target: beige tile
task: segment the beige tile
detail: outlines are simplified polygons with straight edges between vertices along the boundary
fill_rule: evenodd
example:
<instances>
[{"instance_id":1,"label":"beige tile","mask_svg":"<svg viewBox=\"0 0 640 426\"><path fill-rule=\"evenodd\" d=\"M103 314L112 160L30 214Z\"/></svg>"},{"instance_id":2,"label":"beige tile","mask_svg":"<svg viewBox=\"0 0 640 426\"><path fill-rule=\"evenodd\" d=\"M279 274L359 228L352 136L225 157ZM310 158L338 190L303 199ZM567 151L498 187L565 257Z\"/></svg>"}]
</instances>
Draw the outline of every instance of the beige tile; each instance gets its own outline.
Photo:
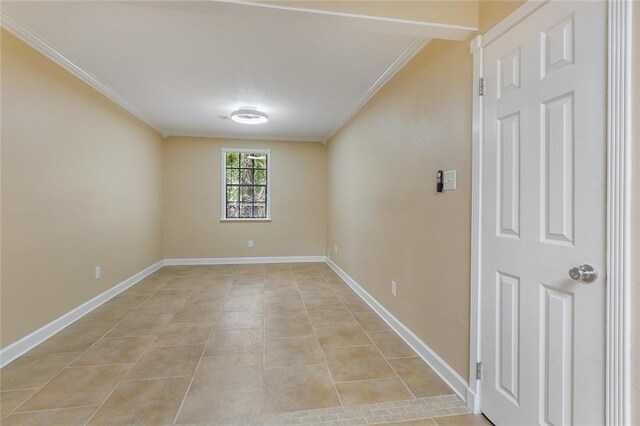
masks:
<instances>
[{"instance_id":1,"label":"beige tile","mask_svg":"<svg viewBox=\"0 0 640 426\"><path fill-rule=\"evenodd\" d=\"M366 332L389 331L391 330L389 326L374 312L353 312L356 319L361 325Z\"/></svg>"},{"instance_id":2,"label":"beige tile","mask_svg":"<svg viewBox=\"0 0 640 426\"><path fill-rule=\"evenodd\" d=\"M176 296L168 294L160 295L156 294L137 308L131 312L131 316L164 315L172 315L176 313L184 303L188 296Z\"/></svg>"},{"instance_id":3,"label":"beige tile","mask_svg":"<svg viewBox=\"0 0 640 426\"><path fill-rule=\"evenodd\" d=\"M490 426L493 424L488 421L485 417L481 415L465 414L466 415L461 415L442 417L434 418L435 423L439 426Z\"/></svg>"},{"instance_id":4,"label":"beige tile","mask_svg":"<svg viewBox=\"0 0 640 426\"><path fill-rule=\"evenodd\" d=\"M291 337L310 336L315 335L308 317L305 312L296 311L285 315L271 315L267 314L265 325L265 333L267 338Z\"/></svg>"},{"instance_id":5,"label":"beige tile","mask_svg":"<svg viewBox=\"0 0 640 426\"><path fill-rule=\"evenodd\" d=\"M334 292L330 287L326 285L314 287L300 287L300 293L305 301L311 298L318 298L322 297L331 298L335 298L336 296ZM337 306L343 306L341 304Z\"/></svg>"},{"instance_id":6,"label":"beige tile","mask_svg":"<svg viewBox=\"0 0 640 426\"><path fill-rule=\"evenodd\" d=\"M351 323L339 324L330 325L314 326L316 333L323 348L336 347L344 347L366 345L372 345L371 341L356 322Z\"/></svg>"},{"instance_id":7,"label":"beige tile","mask_svg":"<svg viewBox=\"0 0 640 426\"><path fill-rule=\"evenodd\" d=\"M216 321L215 326L215 330L245 329L250 328L263 328L263 314L259 312L240 312L222 312Z\"/></svg>"},{"instance_id":8,"label":"beige tile","mask_svg":"<svg viewBox=\"0 0 640 426\"><path fill-rule=\"evenodd\" d=\"M24 403L15 411L32 411L93 405L98 405L103 402L126 374L130 365L114 365L112 366L104 366L68 368L63 371Z\"/></svg>"},{"instance_id":9,"label":"beige tile","mask_svg":"<svg viewBox=\"0 0 640 426\"><path fill-rule=\"evenodd\" d=\"M262 394L261 390L253 390L249 391L225 392L197 397L187 397L181 410L177 420L177 424L188 424L201 423L218 424L226 419L232 419L238 416L254 416L260 413L262 405Z\"/></svg>"},{"instance_id":10,"label":"beige tile","mask_svg":"<svg viewBox=\"0 0 640 426\"><path fill-rule=\"evenodd\" d=\"M203 277L199 283L199 286L212 286L224 288L227 288L231 286L233 279L233 275L209 275Z\"/></svg>"},{"instance_id":11,"label":"beige tile","mask_svg":"<svg viewBox=\"0 0 640 426\"><path fill-rule=\"evenodd\" d=\"M263 347L263 333L262 329L240 329L238 330L218 330L213 332L205 351L205 356L209 356L223 354L237 354L244 353L261 354Z\"/></svg>"},{"instance_id":12,"label":"beige tile","mask_svg":"<svg viewBox=\"0 0 640 426\"><path fill-rule=\"evenodd\" d=\"M41 355L55 353L84 351L105 335L108 329L97 327L76 327L72 328L65 328L27 353L27 355Z\"/></svg>"},{"instance_id":13,"label":"beige tile","mask_svg":"<svg viewBox=\"0 0 640 426\"><path fill-rule=\"evenodd\" d=\"M315 336L308 336L304 337L298 337L274 339L267 339L265 342L265 368L276 368L309 365L324 364L325 362L321 348Z\"/></svg>"},{"instance_id":14,"label":"beige tile","mask_svg":"<svg viewBox=\"0 0 640 426\"><path fill-rule=\"evenodd\" d=\"M302 301L291 303L281 303L265 304L265 315L271 320L275 320L279 317L296 316L304 316L307 321L309 320L306 309L303 302Z\"/></svg>"},{"instance_id":15,"label":"beige tile","mask_svg":"<svg viewBox=\"0 0 640 426\"><path fill-rule=\"evenodd\" d=\"M390 378L386 379L380 379L349 382L335 383L342 402L346 406L404 400L412 399L412 397L400 380L396 378Z\"/></svg>"},{"instance_id":16,"label":"beige tile","mask_svg":"<svg viewBox=\"0 0 640 426\"><path fill-rule=\"evenodd\" d=\"M434 420L430 418L426 418L424 419L410 420L406 421L394 422L387 423L389 422L381 423L377 425L381 425L383 424L387 426L389 425L400 426L436 426L436 424Z\"/></svg>"},{"instance_id":17,"label":"beige tile","mask_svg":"<svg viewBox=\"0 0 640 426\"><path fill-rule=\"evenodd\" d=\"M52 378L59 373L79 356L81 352L71 352L67 353L52 354L39 356L24 356L20 357L0 370L0 385L2 390L12 390L34 388L40 387L44 385Z\"/></svg>"},{"instance_id":18,"label":"beige tile","mask_svg":"<svg viewBox=\"0 0 640 426\"><path fill-rule=\"evenodd\" d=\"M204 350L204 345L189 346L155 347L147 350L136 364L132 368L126 378L127 380L153 378L162 378L184 376L192 376Z\"/></svg>"},{"instance_id":19,"label":"beige tile","mask_svg":"<svg viewBox=\"0 0 640 426\"><path fill-rule=\"evenodd\" d=\"M166 327L157 337L153 342L153 346L177 346L182 345L205 344L207 341L213 326L213 322L196 322L192 323L169 323Z\"/></svg>"},{"instance_id":20,"label":"beige tile","mask_svg":"<svg viewBox=\"0 0 640 426\"><path fill-rule=\"evenodd\" d=\"M148 300L153 301L164 299L175 299L181 301L185 301L193 294L194 290L190 288L189 289L183 288L172 288L166 287L159 290L156 294Z\"/></svg>"},{"instance_id":21,"label":"beige tile","mask_svg":"<svg viewBox=\"0 0 640 426\"><path fill-rule=\"evenodd\" d=\"M340 403L328 370L325 365L308 366L265 370L264 375L263 410L269 413L294 411L332 407L338 407Z\"/></svg>"},{"instance_id":22,"label":"beige tile","mask_svg":"<svg viewBox=\"0 0 640 426\"><path fill-rule=\"evenodd\" d=\"M262 302L265 291L265 288L243 287L230 287L229 291L227 296L229 300L238 299L256 299Z\"/></svg>"},{"instance_id":23,"label":"beige tile","mask_svg":"<svg viewBox=\"0 0 640 426\"><path fill-rule=\"evenodd\" d=\"M100 306L84 316L69 326L68 328L87 327L99 327L103 329L109 329L114 326L124 318L131 312L131 309L121 309L116 307L106 306Z\"/></svg>"},{"instance_id":24,"label":"beige tile","mask_svg":"<svg viewBox=\"0 0 640 426\"><path fill-rule=\"evenodd\" d=\"M332 310L342 308L344 308L342 301L335 295L331 296L324 296L308 295L303 298L305 306L309 309L318 308L323 308Z\"/></svg>"},{"instance_id":25,"label":"beige tile","mask_svg":"<svg viewBox=\"0 0 640 426\"><path fill-rule=\"evenodd\" d=\"M294 275L299 282L321 281L324 282L324 278L319 272L310 270L293 270Z\"/></svg>"},{"instance_id":26,"label":"beige tile","mask_svg":"<svg viewBox=\"0 0 640 426\"><path fill-rule=\"evenodd\" d=\"M168 378L162 379L126 381L121 383L98 410L89 424L143 424L156 425L172 423L179 409L190 381L190 378Z\"/></svg>"},{"instance_id":27,"label":"beige tile","mask_svg":"<svg viewBox=\"0 0 640 426\"><path fill-rule=\"evenodd\" d=\"M325 349L325 355L334 381L338 382L397 377L394 371L383 357L375 346L357 346L359 347L335 348L329 348Z\"/></svg>"},{"instance_id":28,"label":"beige tile","mask_svg":"<svg viewBox=\"0 0 640 426\"><path fill-rule=\"evenodd\" d=\"M32 395L36 392L37 389L21 389L23 390L1 391L0 394L0 418L3 418L7 416L16 408Z\"/></svg>"},{"instance_id":29,"label":"beige tile","mask_svg":"<svg viewBox=\"0 0 640 426\"><path fill-rule=\"evenodd\" d=\"M201 300L193 301L190 299L176 312L171 321L174 322L190 322L215 321L221 309L223 301L221 300Z\"/></svg>"},{"instance_id":30,"label":"beige tile","mask_svg":"<svg viewBox=\"0 0 640 426\"><path fill-rule=\"evenodd\" d=\"M154 339L154 336L137 336L135 337L109 338L103 338L87 351L78 358L71 366L105 365L114 364L126 364L135 362Z\"/></svg>"},{"instance_id":31,"label":"beige tile","mask_svg":"<svg viewBox=\"0 0 640 426\"><path fill-rule=\"evenodd\" d=\"M200 282L201 282L201 278L195 277L196 278L180 279L175 279L166 284L163 288L167 290L171 289L180 290L192 290L198 287Z\"/></svg>"},{"instance_id":32,"label":"beige tile","mask_svg":"<svg viewBox=\"0 0 640 426\"><path fill-rule=\"evenodd\" d=\"M269 290L265 291L264 295L264 299L266 304L281 304L298 303L302 303L302 299L300 294L297 289L289 289L285 290Z\"/></svg>"},{"instance_id":33,"label":"beige tile","mask_svg":"<svg viewBox=\"0 0 640 426\"><path fill-rule=\"evenodd\" d=\"M452 389L423 361L418 357L412 357L410 358L402 358L390 359L389 361L395 370L409 388L414 395L418 398L435 396L453 394Z\"/></svg>"},{"instance_id":34,"label":"beige tile","mask_svg":"<svg viewBox=\"0 0 640 426\"><path fill-rule=\"evenodd\" d=\"M234 280L232 285L235 287L264 287L264 275L260 276L252 276L248 275L244 276L238 277Z\"/></svg>"},{"instance_id":35,"label":"beige tile","mask_svg":"<svg viewBox=\"0 0 640 426\"><path fill-rule=\"evenodd\" d=\"M201 301L207 300L222 303L227 295L228 289L227 287L222 287L204 286L200 285L200 286L196 288L192 294L189 299Z\"/></svg>"},{"instance_id":36,"label":"beige tile","mask_svg":"<svg viewBox=\"0 0 640 426\"><path fill-rule=\"evenodd\" d=\"M121 322L112 330L108 333L106 337L129 337L147 335L155 335L159 334L172 317L169 315L162 315L160 316L130 316L126 318Z\"/></svg>"},{"instance_id":37,"label":"beige tile","mask_svg":"<svg viewBox=\"0 0 640 426\"><path fill-rule=\"evenodd\" d=\"M415 352L393 331L384 331L380 332L373 332L369 333L369 336L381 351L385 357L389 358L404 357L410 357L415 356Z\"/></svg>"},{"instance_id":38,"label":"beige tile","mask_svg":"<svg viewBox=\"0 0 640 426\"><path fill-rule=\"evenodd\" d=\"M345 307L332 307L328 308L318 307L309 307L307 308L310 319L314 326L318 325L337 324L342 324L350 322L355 322L355 320L351 313Z\"/></svg>"},{"instance_id":39,"label":"beige tile","mask_svg":"<svg viewBox=\"0 0 640 426\"><path fill-rule=\"evenodd\" d=\"M189 391L188 397L200 398L228 391L246 391L260 389L262 388L262 356L255 354L226 354L202 358L193 378L193 382Z\"/></svg>"},{"instance_id":40,"label":"beige tile","mask_svg":"<svg viewBox=\"0 0 640 426\"><path fill-rule=\"evenodd\" d=\"M233 297L229 297L224 304L222 310L226 312L239 311L244 311L263 312L264 304L264 300L262 296L247 297L241 296L235 296Z\"/></svg>"},{"instance_id":41,"label":"beige tile","mask_svg":"<svg viewBox=\"0 0 640 426\"><path fill-rule=\"evenodd\" d=\"M84 425L94 412L98 406L90 406L86 407L80 407L52 410L41 411L25 413L17 413L10 416L3 421L3 426L22 426L59 425L71 426L76 425Z\"/></svg>"},{"instance_id":42,"label":"beige tile","mask_svg":"<svg viewBox=\"0 0 640 426\"><path fill-rule=\"evenodd\" d=\"M336 297L336 295L332 288L326 283L324 281L314 282L303 282L297 281L298 289L302 296L310 297L314 296L319 297Z\"/></svg>"},{"instance_id":43,"label":"beige tile","mask_svg":"<svg viewBox=\"0 0 640 426\"><path fill-rule=\"evenodd\" d=\"M359 297L355 295L351 296L341 296L340 298L345 307L351 311L354 315L357 313L374 313L370 306Z\"/></svg>"},{"instance_id":44,"label":"beige tile","mask_svg":"<svg viewBox=\"0 0 640 426\"><path fill-rule=\"evenodd\" d=\"M127 310L128 309L134 309L143 303L151 296L152 292L139 292L133 293L125 292L116 296L107 302L102 305L108 307L115 309Z\"/></svg>"},{"instance_id":45,"label":"beige tile","mask_svg":"<svg viewBox=\"0 0 640 426\"><path fill-rule=\"evenodd\" d=\"M294 280L286 280L274 279L266 278L264 288L268 290L280 291L295 290L297 289L297 285Z\"/></svg>"}]
</instances>

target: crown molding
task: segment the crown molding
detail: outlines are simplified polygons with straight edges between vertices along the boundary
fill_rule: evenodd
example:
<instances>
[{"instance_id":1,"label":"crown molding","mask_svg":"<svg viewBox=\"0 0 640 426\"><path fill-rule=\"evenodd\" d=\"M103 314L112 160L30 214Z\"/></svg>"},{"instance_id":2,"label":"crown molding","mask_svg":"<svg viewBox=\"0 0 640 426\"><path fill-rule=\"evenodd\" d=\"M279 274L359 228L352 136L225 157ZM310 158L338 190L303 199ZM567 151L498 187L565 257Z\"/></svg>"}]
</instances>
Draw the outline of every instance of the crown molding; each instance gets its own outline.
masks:
<instances>
[{"instance_id":1,"label":"crown molding","mask_svg":"<svg viewBox=\"0 0 640 426\"><path fill-rule=\"evenodd\" d=\"M358 99L343 113L338 122L328 134L325 139L325 143L335 135L360 109L365 106L381 88L420 51L430 42L430 39L423 39L415 37L389 66L385 71Z\"/></svg>"},{"instance_id":2,"label":"crown molding","mask_svg":"<svg viewBox=\"0 0 640 426\"><path fill-rule=\"evenodd\" d=\"M13 17L0 7L0 26L78 78L93 88L131 114L164 136L165 134L160 127L155 124L147 117L138 110L115 91L104 84L98 79L90 73L84 70L66 57L49 44L40 36Z\"/></svg>"},{"instance_id":3,"label":"crown molding","mask_svg":"<svg viewBox=\"0 0 640 426\"><path fill-rule=\"evenodd\" d=\"M381 16L349 13L318 9L287 6L254 1L240 0L209 0L219 3L225 3L258 8L279 10L300 13L337 17L350 20L353 22L363 22L390 33L399 33L407 35L411 35L421 38L434 38L461 41L465 40L478 30L478 28L459 25L420 21L416 21L404 19Z\"/></svg>"},{"instance_id":4,"label":"crown molding","mask_svg":"<svg viewBox=\"0 0 640 426\"><path fill-rule=\"evenodd\" d=\"M202 137L236 139L296 141L305 142L317 142L325 144L405 65L431 40L416 36L403 50L381 75L340 117L335 125L325 137L317 138L280 136L265 136L249 134L233 134L213 132L190 132L178 133L167 131L146 116L115 91L103 83L97 78L70 60L48 43L39 35L20 22L0 7L0 26L99 92L128 112L146 124L160 133L162 137ZM306 9L301 9L232 0L213 0L223 2L258 7L265 7L283 10L291 10L310 13L319 13L329 15L344 15L351 18L411 22L388 18L372 17ZM455 27L439 24L430 24L445 27ZM472 31L465 26L464 31Z\"/></svg>"}]
</instances>

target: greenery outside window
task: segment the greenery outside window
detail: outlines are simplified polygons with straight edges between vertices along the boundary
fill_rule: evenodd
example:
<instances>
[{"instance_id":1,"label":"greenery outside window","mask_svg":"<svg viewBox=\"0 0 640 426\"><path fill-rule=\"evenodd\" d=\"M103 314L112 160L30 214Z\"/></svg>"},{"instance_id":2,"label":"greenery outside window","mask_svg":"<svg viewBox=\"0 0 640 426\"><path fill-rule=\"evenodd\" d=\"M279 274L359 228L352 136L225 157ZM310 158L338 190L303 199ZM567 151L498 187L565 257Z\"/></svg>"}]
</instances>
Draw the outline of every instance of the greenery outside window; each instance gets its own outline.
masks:
<instances>
[{"instance_id":1,"label":"greenery outside window","mask_svg":"<svg viewBox=\"0 0 640 426\"><path fill-rule=\"evenodd\" d=\"M250 149L238 149L222 148L222 220L270 220L270 187L269 183L270 177L270 150Z\"/></svg>"}]
</instances>

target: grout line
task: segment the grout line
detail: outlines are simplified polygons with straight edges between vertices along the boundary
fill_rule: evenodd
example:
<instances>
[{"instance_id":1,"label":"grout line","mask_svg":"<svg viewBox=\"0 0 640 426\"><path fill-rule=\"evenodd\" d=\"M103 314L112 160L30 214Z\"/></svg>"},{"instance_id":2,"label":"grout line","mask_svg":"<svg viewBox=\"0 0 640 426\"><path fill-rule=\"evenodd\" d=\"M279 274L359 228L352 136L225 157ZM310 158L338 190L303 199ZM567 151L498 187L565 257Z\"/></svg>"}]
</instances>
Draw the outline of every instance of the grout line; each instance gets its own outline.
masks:
<instances>
[{"instance_id":1,"label":"grout line","mask_svg":"<svg viewBox=\"0 0 640 426\"><path fill-rule=\"evenodd\" d=\"M355 323L356 322L362 331L372 343L374 347L394 373L397 379L401 380L400 381L408 392L414 399L418 399L406 383L404 379L400 376L396 370L391 364L387 358L370 336L366 331L361 323L356 319ZM355 319L356 317L354 313L345 305L345 307ZM337 297L342 301L336 292L334 288L330 286L332 290ZM356 293L351 290L358 298L362 300Z\"/></svg>"},{"instance_id":2,"label":"grout line","mask_svg":"<svg viewBox=\"0 0 640 426\"><path fill-rule=\"evenodd\" d=\"M230 290L233 286L229 286L226 293L222 304L218 312L214 321L208 337L206 341L201 355L191 377L191 379L186 389L180 405L176 411L176 414L172 423L172 424L176 424L185 402L201 363L212 336L215 331L215 326L220 315L223 311L224 304L228 297ZM233 276L235 277L237 270L237 266L234 270ZM210 271L209 269L203 276L203 279Z\"/></svg>"},{"instance_id":3,"label":"grout line","mask_svg":"<svg viewBox=\"0 0 640 426\"><path fill-rule=\"evenodd\" d=\"M263 285L262 298L262 317L263 321L262 334L262 365L261 378L260 401L260 413L262 413L264 409L264 398L265 390L264 377L264 373L266 369L266 301L265 292L266 290ZM265 281L266 279L266 267L265 269Z\"/></svg>"},{"instance_id":4,"label":"grout line","mask_svg":"<svg viewBox=\"0 0 640 426\"><path fill-rule=\"evenodd\" d=\"M224 303L228 300L232 289L234 288L233 283L238 276L239 269L236 265L230 279L231 284L227 281L214 284L227 286L225 295L215 318L213 321L195 321L186 322L186 324L195 323L211 325L211 329L204 345L202 353L194 370L191 376L187 375L164 377L155 377L135 379L127 379L128 375L144 355L151 349L176 347L191 346L202 346L202 343L196 343L184 345L153 346L154 339L134 362L122 364L106 364L87 366L80 366L72 367L71 365L87 352L100 342L105 339L128 337L146 337L144 336L125 336L107 337L112 331L128 318L138 317L138 315L131 316L131 313L148 301L155 295L164 290L169 285L176 282L181 278L186 278L176 276L182 271L194 270L190 267L186 267L182 269L177 269L169 276L152 292L132 309L119 321L109 329L95 342L83 351L76 351L80 353L70 363L43 385L39 387L10 390L5 391L30 390L34 391L29 397L10 412L7 416L17 413L27 413L31 412L63 410L69 408L92 407L96 407L87 422L91 421L104 404L111 396L116 389L125 381L144 381L191 377L190 381L174 419L175 424L182 410L190 389L192 385L201 362L204 358L204 353L212 338L213 334L216 330L215 326L223 312ZM126 365L131 364L131 366L121 380L100 404L96 405L86 405L75 407L51 408L44 410L38 410L18 412L16 410L24 404L65 370L75 368L85 368L100 367L118 365ZM336 383L342 383L371 381L384 379L388 379L391 377L346 381L336 382L328 363L325 353L325 349L331 349L335 347L325 348L321 346L316 330L317 325L310 321L313 334L305 336L286 336L273 338L274 340L281 339L292 339L302 337L315 337L321 350L324 363L328 371L340 404L340 406L308 410L300 410L300 412L309 412L320 413L324 410L339 409L343 410L345 409L351 410L355 407L362 406L371 406L379 403L360 404L353 406L345 406L337 389ZM188 295L180 306L177 311L172 314L160 314L171 317L159 332L155 334L156 337L166 329L178 311L184 307L192 298L201 283L216 270L208 268L198 268L197 271L204 270L198 279L196 286L192 288L184 289L188 291ZM340 283L331 283L326 279L332 272L321 269L314 265L314 272L320 273L321 281L309 285L326 285L333 294L339 299L341 304L354 318L356 313L346 306L340 294L345 297L346 293L340 293L333 287L337 287ZM417 398L413 394L404 381L390 363L389 360L396 359L411 358L418 355L386 358L374 341L367 345L345 346L343 347L358 347L373 346L380 354L391 368L394 373L413 397L414 400L427 400L444 396L452 396L456 394L441 395L433 397ZM263 294L269 289L263 286L262 316L263 320L262 331L263 331L262 342L263 359L262 390L261 394L262 406L264 405L264 370L266 370L266 299ZM307 319L310 319L308 307L300 287L300 281L291 264L287 264L287 268L293 277L293 282L294 288L283 290L292 290L301 299ZM313 299L319 297L334 297L330 296L306 294L309 299ZM365 330L363 325L356 320L359 327L368 337L371 334ZM283 412L279 413L272 413L273 416L285 415L289 415L296 412ZM398 402L411 401L412 399L403 399L405 400L387 401L380 402L380 404L392 402ZM263 270L263 278L266 282L266 269L265 265L260 265ZM243 276L242 279L257 278L260 277L252 275L250 276ZM444 417L458 414L438 414L437 417ZM335 323L333 324L324 324L330 326L339 326L344 323ZM353 290L346 288L352 294L361 299ZM285 278L271 277L269 278L278 281ZM238 286L237 288L250 288L243 286ZM50 354L34 355L35 356L52 355ZM158 314L152 314L149 316L158 316ZM275 367L274 369L283 368L287 367ZM344 284L344 280L340 279L341 283ZM262 415L267 415L261 410ZM323 365L321 364L311 364L314 365ZM174 290L182 290L178 288Z\"/></svg>"},{"instance_id":5,"label":"grout line","mask_svg":"<svg viewBox=\"0 0 640 426\"><path fill-rule=\"evenodd\" d=\"M22 414L35 413L53 411L58 411L70 409L85 408L93 407L97 407L97 405L95 404L91 404L87 405L81 405L68 407L54 408L49 408L38 410L33 410L16 412L12 412L8 415L1 418L4 420L11 415L18 415Z\"/></svg>"},{"instance_id":6,"label":"grout line","mask_svg":"<svg viewBox=\"0 0 640 426\"><path fill-rule=\"evenodd\" d=\"M75 358L50 379L41 386L31 395L24 401L14 408L7 416L17 413L18 408L19 408L27 402L37 393L50 383L63 372L67 369L76 361L83 355L92 348L99 342L109 333L123 321L126 319L133 310L131 310L128 314L115 324L112 328L108 329L105 333L92 344L83 351L79 351L79 355ZM144 303L152 297L159 289L154 292L150 294L148 298L143 301L139 306ZM63 329L68 329L72 328L73 323ZM129 289L133 288L133 286L121 293L122 294L126 293ZM47 342L46 340L40 344L41 345ZM162 288L166 283L159 287ZM50 354L42 354L45 355L52 355ZM91 417L95 414L95 410L94 412ZM83 327L86 328L92 328L90 327ZM168 278L167 282L170 280ZM54 336L50 337L53 338Z\"/></svg>"},{"instance_id":7,"label":"grout line","mask_svg":"<svg viewBox=\"0 0 640 426\"><path fill-rule=\"evenodd\" d=\"M135 365L150 348L152 347L153 341L152 341L132 364L132 365L115 387L109 393L105 399L100 403L96 409L84 424L88 424L95 416L96 413L101 409L104 404L121 384L124 382L127 376L135 366ZM169 284L176 278L175 274L163 285L148 299L143 304ZM188 296L178 309L179 310L185 304L188 299ZM166 327L171 320L175 315L175 311L170 320L165 326ZM131 313L129 313L121 322L128 318ZM192 289L190 295L194 292Z\"/></svg>"},{"instance_id":8,"label":"grout line","mask_svg":"<svg viewBox=\"0 0 640 426\"><path fill-rule=\"evenodd\" d=\"M296 284L298 288L298 294L299 292L306 312L309 318L312 330L320 348L321 353L326 365L326 368L329 373L334 389L341 407L344 408L345 406L340 395L337 388L336 383L330 368L323 348L322 347L313 322L309 314L305 301L300 292L300 288L296 277ZM295 272L294 275L295 278Z\"/></svg>"}]
</instances>

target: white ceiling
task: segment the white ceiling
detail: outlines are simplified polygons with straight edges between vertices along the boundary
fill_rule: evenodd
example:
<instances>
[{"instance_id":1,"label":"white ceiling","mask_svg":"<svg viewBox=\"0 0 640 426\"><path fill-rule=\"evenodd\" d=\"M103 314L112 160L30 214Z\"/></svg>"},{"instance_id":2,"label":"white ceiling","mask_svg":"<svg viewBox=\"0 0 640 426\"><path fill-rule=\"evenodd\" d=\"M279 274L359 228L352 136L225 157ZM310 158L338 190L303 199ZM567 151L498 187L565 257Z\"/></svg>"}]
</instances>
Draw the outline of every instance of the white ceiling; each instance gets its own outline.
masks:
<instances>
[{"instance_id":1,"label":"white ceiling","mask_svg":"<svg viewBox=\"0 0 640 426\"><path fill-rule=\"evenodd\" d=\"M253 6L240 3L207 1L113 2L3 1L3 25L94 86L165 135L204 136L315 141L325 141L401 66L429 40L381 26L335 16ZM254 106L269 114L271 120L266 124L253 126L243 125L221 117L242 106Z\"/></svg>"}]
</instances>

